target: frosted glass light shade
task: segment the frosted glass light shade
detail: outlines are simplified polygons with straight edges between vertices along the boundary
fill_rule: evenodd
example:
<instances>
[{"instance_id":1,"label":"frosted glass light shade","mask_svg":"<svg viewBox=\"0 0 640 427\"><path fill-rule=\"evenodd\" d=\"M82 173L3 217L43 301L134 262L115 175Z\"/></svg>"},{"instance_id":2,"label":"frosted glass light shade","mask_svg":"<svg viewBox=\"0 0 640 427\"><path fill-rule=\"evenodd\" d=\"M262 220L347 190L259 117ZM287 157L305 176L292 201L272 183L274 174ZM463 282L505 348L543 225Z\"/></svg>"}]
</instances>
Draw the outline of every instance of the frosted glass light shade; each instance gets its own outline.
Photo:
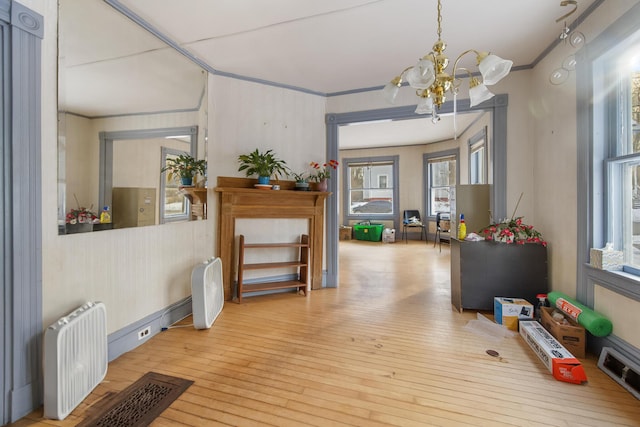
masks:
<instances>
[{"instance_id":1,"label":"frosted glass light shade","mask_svg":"<svg viewBox=\"0 0 640 427\"><path fill-rule=\"evenodd\" d=\"M576 60L575 55L571 54L563 61L562 66L565 70L571 71L575 70L576 66Z\"/></svg>"},{"instance_id":2,"label":"frosted glass light shade","mask_svg":"<svg viewBox=\"0 0 640 427\"><path fill-rule=\"evenodd\" d=\"M584 34L578 31L575 31L571 33L569 37L569 41L572 47L576 48L580 48L584 43L585 42L585 38Z\"/></svg>"},{"instance_id":3,"label":"frosted glass light shade","mask_svg":"<svg viewBox=\"0 0 640 427\"><path fill-rule=\"evenodd\" d=\"M429 59L425 59L423 58L412 68L406 73L406 79L411 87L419 89L427 89L435 82L435 70L433 62Z\"/></svg>"},{"instance_id":4,"label":"frosted glass light shade","mask_svg":"<svg viewBox=\"0 0 640 427\"><path fill-rule=\"evenodd\" d=\"M392 82L388 82L383 89L383 96L386 101L391 104L395 104L396 99L399 91L400 87Z\"/></svg>"},{"instance_id":5,"label":"frosted glass light shade","mask_svg":"<svg viewBox=\"0 0 640 427\"><path fill-rule=\"evenodd\" d=\"M509 73L513 63L512 61L503 59L495 55L491 54L487 56L479 63L478 68L482 76L485 85L491 85L495 84L503 78Z\"/></svg>"},{"instance_id":6,"label":"frosted glass light shade","mask_svg":"<svg viewBox=\"0 0 640 427\"><path fill-rule=\"evenodd\" d=\"M474 86L469 89L470 107L472 107L490 99L495 96L492 92L490 92L484 84L479 84Z\"/></svg>"},{"instance_id":7,"label":"frosted glass light shade","mask_svg":"<svg viewBox=\"0 0 640 427\"><path fill-rule=\"evenodd\" d=\"M551 72L549 79L550 81L553 85L558 85L564 83L567 79L569 75L569 71L563 68L559 68Z\"/></svg>"},{"instance_id":8,"label":"frosted glass light shade","mask_svg":"<svg viewBox=\"0 0 640 427\"><path fill-rule=\"evenodd\" d=\"M433 113L433 101L431 97L422 97L419 102L416 108L415 113L418 114L429 114Z\"/></svg>"}]
</instances>

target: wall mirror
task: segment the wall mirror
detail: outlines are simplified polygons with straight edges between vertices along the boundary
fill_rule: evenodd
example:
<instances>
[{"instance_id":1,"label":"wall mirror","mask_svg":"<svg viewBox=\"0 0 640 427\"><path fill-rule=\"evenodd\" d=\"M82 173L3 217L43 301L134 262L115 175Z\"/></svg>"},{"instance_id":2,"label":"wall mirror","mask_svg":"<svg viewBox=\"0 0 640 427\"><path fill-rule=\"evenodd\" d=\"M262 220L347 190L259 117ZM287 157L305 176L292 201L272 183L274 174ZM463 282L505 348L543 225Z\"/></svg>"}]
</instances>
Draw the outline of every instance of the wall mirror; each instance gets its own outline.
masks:
<instances>
[{"instance_id":1,"label":"wall mirror","mask_svg":"<svg viewBox=\"0 0 640 427\"><path fill-rule=\"evenodd\" d=\"M179 183L168 182L165 174L160 172L166 159L185 152L199 159L206 159L207 111L207 72L188 58L102 0L58 0L59 10L58 41L58 226L60 234L169 223L191 219L189 201L178 189ZM131 204L143 203L147 216L142 220L121 222L114 218L111 224L92 224L84 218L82 207L99 217L104 206L108 206L113 218L113 202ZM127 200L113 198L115 193L132 193ZM198 186L207 185L201 177Z\"/></svg>"}]
</instances>

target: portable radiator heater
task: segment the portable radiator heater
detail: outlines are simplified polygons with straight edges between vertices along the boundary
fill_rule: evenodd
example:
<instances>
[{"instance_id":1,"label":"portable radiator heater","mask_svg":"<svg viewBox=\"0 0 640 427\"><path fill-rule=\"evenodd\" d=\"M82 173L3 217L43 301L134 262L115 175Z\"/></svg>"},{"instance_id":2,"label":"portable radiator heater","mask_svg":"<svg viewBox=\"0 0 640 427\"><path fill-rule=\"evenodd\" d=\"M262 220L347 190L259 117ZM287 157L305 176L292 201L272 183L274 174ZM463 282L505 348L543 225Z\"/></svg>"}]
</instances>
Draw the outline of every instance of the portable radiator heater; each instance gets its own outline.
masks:
<instances>
[{"instance_id":1,"label":"portable radiator heater","mask_svg":"<svg viewBox=\"0 0 640 427\"><path fill-rule=\"evenodd\" d=\"M92 390L106 377L108 358L107 327L106 320L106 308L104 304L99 302L88 302L67 315L61 318L46 329L44 337L44 417L54 419L62 420L87 397Z\"/></svg>"},{"instance_id":2,"label":"portable radiator heater","mask_svg":"<svg viewBox=\"0 0 640 427\"><path fill-rule=\"evenodd\" d=\"M222 268L222 264L220 258L213 258L205 262L196 266L192 272L192 302L193 320L194 328L199 329L209 329L220 313L224 304L224 298Z\"/></svg>"}]
</instances>

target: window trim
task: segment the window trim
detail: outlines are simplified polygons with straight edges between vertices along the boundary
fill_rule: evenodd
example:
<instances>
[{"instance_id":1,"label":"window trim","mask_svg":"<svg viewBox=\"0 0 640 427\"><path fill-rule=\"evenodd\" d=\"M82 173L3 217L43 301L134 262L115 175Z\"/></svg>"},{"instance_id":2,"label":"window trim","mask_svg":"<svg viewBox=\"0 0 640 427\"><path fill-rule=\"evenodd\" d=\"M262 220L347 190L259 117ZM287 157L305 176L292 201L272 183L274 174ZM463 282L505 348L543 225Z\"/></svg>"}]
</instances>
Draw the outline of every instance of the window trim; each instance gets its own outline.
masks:
<instances>
[{"instance_id":1,"label":"window trim","mask_svg":"<svg viewBox=\"0 0 640 427\"><path fill-rule=\"evenodd\" d=\"M169 128L141 129L117 131L103 131L99 132L100 147L99 162L99 206L112 206L113 168L113 149L114 141L128 141L134 144L136 140L154 138L160 138L178 135L190 135L190 156L197 157L198 125L181 127Z\"/></svg>"},{"instance_id":2,"label":"window trim","mask_svg":"<svg viewBox=\"0 0 640 427\"><path fill-rule=\"evenodd\" d=\"M186 211L182 214L172 215L166 218L165 211L165 206L164 199L165 201L166 183L167 179L166 178L167 172L163 171L160 175L159 195L158 199L159 211L159 223L164 224L173 222L188 221L191 215L191 204L188 198L185 197L186 201ZM161 151L161 169L165 167L167 157L171 155L179 156L177 155L190 154L184 151L162 146Z\"/></svg>"},{"instance_id":3,"label":"window trim","mask_svg":"<svg viewBox=\"0 0 640 427\"><path fill-rule=\"evenodd\" d=\"M488 131L487 126L485 126L468 140L468 170L469 182L471 182L472 172L471 168L472 164L472 154L480 148L480 147L484 149L484 153L482 157L483 165L482 182L476 184L488 184L488 146L487 137ZM482 144L479 143L482 141Z\"/></svg>"},{"instance_id":4,"label":"window trim","mask_svg":"<svg viewBox=\"0 0 640 427\"><path fill-rule=\"evenodd\" d=\"M398 215L399 203L399 155L392 156L377 156L371 157L343 158L341 163L345 166L342 169L342 179L344 189L343 194L342 201L343 219L350 221L360 221L368 219L375 220L395 221ZM350 213L349 190L349 171L351 163L392 163L392 181L394 184L392 188L393 199L392 204L393 208L393 212L389 214L370 214L365 217L364 215L355 215Z\"/></svg>"}]
</instances>

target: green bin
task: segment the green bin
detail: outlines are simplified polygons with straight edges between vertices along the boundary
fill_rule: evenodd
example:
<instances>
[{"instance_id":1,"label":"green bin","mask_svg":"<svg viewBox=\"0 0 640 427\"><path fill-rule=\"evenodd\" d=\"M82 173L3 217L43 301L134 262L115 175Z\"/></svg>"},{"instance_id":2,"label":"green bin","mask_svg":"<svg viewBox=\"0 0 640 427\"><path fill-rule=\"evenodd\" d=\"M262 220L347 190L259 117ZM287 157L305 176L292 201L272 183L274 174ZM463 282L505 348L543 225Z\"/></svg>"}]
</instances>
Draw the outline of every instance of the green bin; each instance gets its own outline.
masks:
<instances>
[{"instance_id":1,"label":"green bin","mask_svg":"<svg viewBox=\"0 0 640 427\"><path fill-rule=\"evenodd\" d=\"M353 225L353 230L354 236L356 240L371 241L381 241L384 225L382 224L375 224L357 224Z\"/></svg>"}]
</instances>

